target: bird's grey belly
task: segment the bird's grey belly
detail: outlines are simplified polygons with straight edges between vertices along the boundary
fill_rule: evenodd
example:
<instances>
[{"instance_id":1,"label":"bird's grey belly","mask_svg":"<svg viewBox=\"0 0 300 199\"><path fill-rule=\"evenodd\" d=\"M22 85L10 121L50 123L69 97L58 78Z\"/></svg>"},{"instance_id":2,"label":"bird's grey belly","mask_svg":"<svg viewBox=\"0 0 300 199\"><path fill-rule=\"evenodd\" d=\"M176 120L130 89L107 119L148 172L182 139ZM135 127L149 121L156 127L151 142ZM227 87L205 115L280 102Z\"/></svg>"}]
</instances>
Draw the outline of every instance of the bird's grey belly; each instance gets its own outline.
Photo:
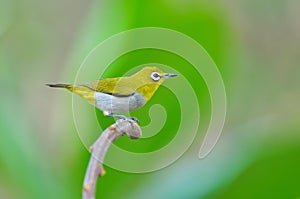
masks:
<instances>
[{"instance_id":1,"label":"bird's grey belly","mask_svg":"<svg viewBox=\"0 0 300 199\"><path fill-rule=\"evenodd\" d=\"M113 113L124 112L128 112L136 109L144 105L146 101L143 95L137 92L130 96L115 96L108 94L99 92L95 92L95 95L96 107L103 111L111 112Z\"/></svg>"}]
</instances>

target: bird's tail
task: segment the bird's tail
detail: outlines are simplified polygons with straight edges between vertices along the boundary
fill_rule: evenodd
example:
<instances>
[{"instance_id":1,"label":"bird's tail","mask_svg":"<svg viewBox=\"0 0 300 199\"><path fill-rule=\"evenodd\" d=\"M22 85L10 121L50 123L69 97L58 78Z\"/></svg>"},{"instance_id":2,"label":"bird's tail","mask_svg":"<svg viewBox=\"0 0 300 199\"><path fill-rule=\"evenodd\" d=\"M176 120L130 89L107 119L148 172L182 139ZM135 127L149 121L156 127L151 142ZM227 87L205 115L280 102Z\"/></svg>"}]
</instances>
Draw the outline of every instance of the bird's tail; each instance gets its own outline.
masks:
<instances>
[{"instance_id":1,"label":"bird's tail","mask_svg":"<svg viewBox=\"0 0 300 199\"><path fill-rule=\"evenodd\" d=\"M46 84L47 86L57 88L66 88L68 89L73 85L69 84L64 84L58 83L60 84Z\"/></svg>"},{"instance_id":2,"label":"bird's tail","mask_svg":"<svg viewBox=\"0 0 300 199\"><path fill-rule=\"evenodd\" d=\"M91 104L95 104L95 100L94 95L95 91L85 86L80 85L64 84L58 83L60 84L46 84L47 86L57 88L65 88L70 91L89 101Z\"/></svg>"}]
</instances>

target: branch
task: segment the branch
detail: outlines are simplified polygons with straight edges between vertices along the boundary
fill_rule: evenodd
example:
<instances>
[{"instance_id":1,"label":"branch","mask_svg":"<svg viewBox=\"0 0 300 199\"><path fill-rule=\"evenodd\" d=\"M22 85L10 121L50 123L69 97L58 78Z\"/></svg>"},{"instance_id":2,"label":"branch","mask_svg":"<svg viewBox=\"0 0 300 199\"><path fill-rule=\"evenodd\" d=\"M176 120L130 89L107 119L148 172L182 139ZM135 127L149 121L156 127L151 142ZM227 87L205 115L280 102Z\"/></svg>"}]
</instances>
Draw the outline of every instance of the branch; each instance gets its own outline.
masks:
<instances>
[{"instance_id":1,"label":"branch","mask_svg":"<svg viewBox=\"0 0 300 199\"><path fill-rule=\"evenodd\" d=\"M94 143L90 148L92 155L89 162L84 179L82 197L84 199L95 199L95 190L97 178L105 174L102 164L107 151L112 142L119 137L125 134L131 139L137 139L142 136L141 129L137 123L133 120L118 119L116 123L107 128Z\"/></svg>"}]
</instances>

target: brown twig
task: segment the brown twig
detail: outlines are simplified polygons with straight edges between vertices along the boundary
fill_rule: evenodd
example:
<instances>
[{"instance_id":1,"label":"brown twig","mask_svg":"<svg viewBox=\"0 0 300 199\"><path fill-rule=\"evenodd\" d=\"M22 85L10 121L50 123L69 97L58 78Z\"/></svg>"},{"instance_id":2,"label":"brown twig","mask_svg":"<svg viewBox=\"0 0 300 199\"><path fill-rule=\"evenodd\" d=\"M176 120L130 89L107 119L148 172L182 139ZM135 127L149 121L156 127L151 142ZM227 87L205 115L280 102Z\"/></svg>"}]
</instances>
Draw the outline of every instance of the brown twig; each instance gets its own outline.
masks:
<instances>
[{"instance_id":1,"label":"brown twig","mask_svg":"<svg viewBox=\"0 0 300 199\"><path fill-rule=\"evenodd\" d=\"M129 138L134 139L141 137L141 130L138 124L133 120L129 120L121 119L116 121L116 123L107 128L94 143L90 148L92 155L89 162L86 172L83 185L82 198L85 199L95 199L95 190L97 178L104 175L105 172L102 165L105 155L109 147L114 140L123 135L126 134Z\"/></svg>"}]
</instances>

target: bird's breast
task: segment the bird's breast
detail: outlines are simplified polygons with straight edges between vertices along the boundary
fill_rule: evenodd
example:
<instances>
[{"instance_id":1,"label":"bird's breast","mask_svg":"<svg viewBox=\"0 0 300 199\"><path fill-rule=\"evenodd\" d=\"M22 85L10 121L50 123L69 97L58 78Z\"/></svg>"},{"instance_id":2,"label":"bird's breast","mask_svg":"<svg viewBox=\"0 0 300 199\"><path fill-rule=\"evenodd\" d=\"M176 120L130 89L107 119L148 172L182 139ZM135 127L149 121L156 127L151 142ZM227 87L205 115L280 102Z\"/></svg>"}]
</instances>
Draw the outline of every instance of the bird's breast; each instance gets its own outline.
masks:
<instances>
[{"instance_id":1,"label":"bird's breast","mask_svg":"<svg viewBox=\"0 0 300 199\"><path fill-rule=\"evenodd\" d=\"M136 91L133 95L127 96L115 96L113 95L100 92L95 92L95 106L101 110L104 111L116 113L121 112L128 112L139 108L145 104L146 102L145 97L141 94L137 92Z\"/></svg>"}]
</instances>

